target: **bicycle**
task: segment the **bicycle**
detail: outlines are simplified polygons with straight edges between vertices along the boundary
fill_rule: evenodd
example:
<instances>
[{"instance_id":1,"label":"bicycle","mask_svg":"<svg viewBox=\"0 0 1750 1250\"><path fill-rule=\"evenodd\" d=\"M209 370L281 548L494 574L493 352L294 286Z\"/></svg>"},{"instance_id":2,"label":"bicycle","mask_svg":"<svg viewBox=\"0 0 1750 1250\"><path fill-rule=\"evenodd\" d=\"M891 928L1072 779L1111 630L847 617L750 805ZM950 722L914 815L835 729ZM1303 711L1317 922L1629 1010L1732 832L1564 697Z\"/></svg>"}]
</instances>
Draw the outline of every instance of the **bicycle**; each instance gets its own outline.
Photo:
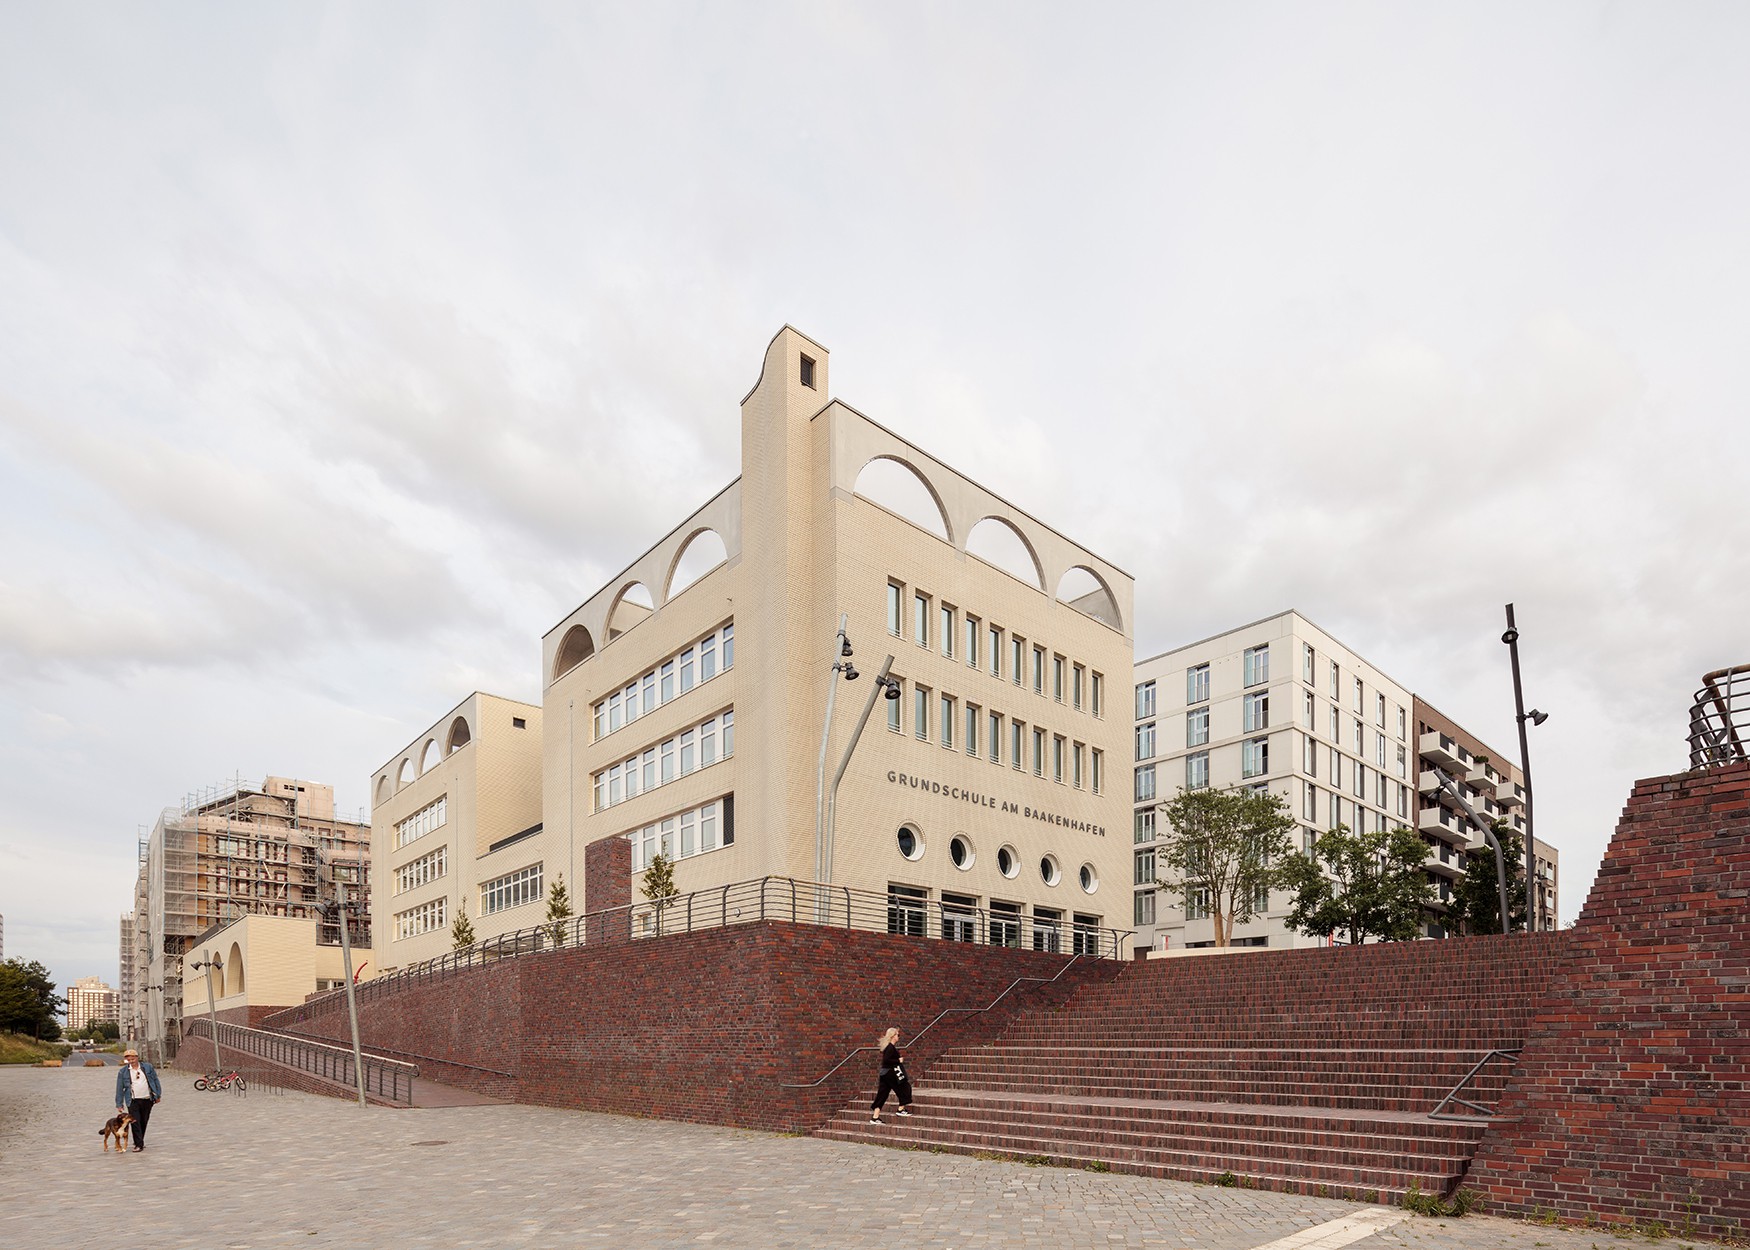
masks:
<instances>
[{"instance_id":1,"label":"bicycle","mask_svg":"<svg viewBox=\"0 0 1750 1250\"><path fill-rule=\"evenodd\" d=\"M238 1094L245 1094L247 1090L245 1079L239 1072L234 1070L225 1072L217 1071L210 1072L192 1082L196 1091L221 1091L229 1089Z\"/></svg>"}]
</instances>

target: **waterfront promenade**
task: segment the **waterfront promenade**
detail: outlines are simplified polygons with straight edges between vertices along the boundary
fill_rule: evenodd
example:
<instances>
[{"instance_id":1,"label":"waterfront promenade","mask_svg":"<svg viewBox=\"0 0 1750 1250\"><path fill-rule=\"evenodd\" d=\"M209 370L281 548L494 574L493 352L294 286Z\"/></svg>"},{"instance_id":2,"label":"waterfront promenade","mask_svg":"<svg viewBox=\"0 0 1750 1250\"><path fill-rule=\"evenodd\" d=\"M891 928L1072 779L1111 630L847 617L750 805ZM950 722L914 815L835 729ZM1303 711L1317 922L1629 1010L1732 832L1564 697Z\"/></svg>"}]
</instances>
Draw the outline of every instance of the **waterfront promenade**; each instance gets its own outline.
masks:
<instances>
[{"instance_id":1,"label":"waterfront promenade","mask_svg":"<svg viewBox=\"0 0 1750 1250\"><path fill-rule=\"evenodd\" d=\"M166 1098L152 1120L146 1153L101 1153L98 1130L110 1111L115 1069L59 1069L0 1068L0 1250L26 1250L52 1244L153 1250L159 1247L602 1247L959 1248L974 1250L1165 1247L1182 1250L1583 1250L1637 1247L1641 1240L1483 1217L1441 1221L1353 1203L684 1124L510 1105L361 1110L354 1104L295 1093L205 1094L192 1091L190 1072L164 1071Z\"/></svg>"}]
</instances>

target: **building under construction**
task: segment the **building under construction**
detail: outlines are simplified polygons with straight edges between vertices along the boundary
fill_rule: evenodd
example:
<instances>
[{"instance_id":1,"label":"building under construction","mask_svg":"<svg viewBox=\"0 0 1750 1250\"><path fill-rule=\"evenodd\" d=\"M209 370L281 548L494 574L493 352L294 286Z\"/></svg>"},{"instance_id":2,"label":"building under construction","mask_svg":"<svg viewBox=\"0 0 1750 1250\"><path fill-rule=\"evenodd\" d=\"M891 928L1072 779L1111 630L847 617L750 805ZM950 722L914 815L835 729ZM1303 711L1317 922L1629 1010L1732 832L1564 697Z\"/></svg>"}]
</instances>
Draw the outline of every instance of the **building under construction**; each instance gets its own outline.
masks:
<instances>
[{"instance_id":1,"label":"building under construction","mask_svg":"<svg viewBox=\"0 0 1750 1250\"><path fill-rule=\"evenodd\" d=\"M181 1031L183 956L207 930L250 914L317 919L319 943L340 943L339 914L328 905L342 897L354 917L349 932L354 947L369 947L370 827L362 812L355 820L335 815L332 786L270 776L258 789L236 782L187 796L181 806L163 809L148 838L141 839L133 912L122 919L122 983L132 999L123 1005L124 1033L156 1051L161 1044L173 1048Z\"/></svg>"}]
</instances>

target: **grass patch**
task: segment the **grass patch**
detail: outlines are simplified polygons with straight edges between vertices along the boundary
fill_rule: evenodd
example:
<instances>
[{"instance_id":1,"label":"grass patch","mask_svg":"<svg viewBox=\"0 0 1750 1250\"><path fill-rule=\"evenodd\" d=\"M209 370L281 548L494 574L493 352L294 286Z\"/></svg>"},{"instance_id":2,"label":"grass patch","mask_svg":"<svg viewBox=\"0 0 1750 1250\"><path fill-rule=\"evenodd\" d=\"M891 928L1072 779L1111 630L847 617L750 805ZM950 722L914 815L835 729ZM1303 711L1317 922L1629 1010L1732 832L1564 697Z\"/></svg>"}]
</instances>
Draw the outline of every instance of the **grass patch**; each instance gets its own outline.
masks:
<instances>
[{"instance_id":1,"label":"grass patch","mask_svg":"<svg viewBox=\"0 0 1750 1250\"><path fill-rule=\"evenodd\" d=\"M1102 1160L1090 1160L1084 1166L1084 1170L1091 1172L1102 1173L1110 1172L1110 1165L1106 1162Z\"/></svg>"},{"instance_id":2,"label":"grass patch","mask_svg":"<svg viewBox=\"0 0 1750 1250\"><path fill-rule=\"evenodd\" d=\"M71 1047L60 1043L40 1042L28 1037L10 1033L0 1033L0 1064L36 1064L44 1060L63 1059L71 1052Z\"/></svg>"},{"instance_id":3,"label":"grass patch","mask_svg":"<svg viewBox=\"0 0 1750 1250\"><path fill-rule=\"evenodd\" d=\"M1417 1182L1412 1181L1410 1188L1402 1197L1401 1206L1417 1214L1439 1218L1461 1217L1474 1210L1481 1211L1483 1204L1481 1196L1475 1191L1461 1188L1455 1192L1451 1199L1443 1199L1438 1194L1424 1193Z\"/></svg>"}]
</instances>

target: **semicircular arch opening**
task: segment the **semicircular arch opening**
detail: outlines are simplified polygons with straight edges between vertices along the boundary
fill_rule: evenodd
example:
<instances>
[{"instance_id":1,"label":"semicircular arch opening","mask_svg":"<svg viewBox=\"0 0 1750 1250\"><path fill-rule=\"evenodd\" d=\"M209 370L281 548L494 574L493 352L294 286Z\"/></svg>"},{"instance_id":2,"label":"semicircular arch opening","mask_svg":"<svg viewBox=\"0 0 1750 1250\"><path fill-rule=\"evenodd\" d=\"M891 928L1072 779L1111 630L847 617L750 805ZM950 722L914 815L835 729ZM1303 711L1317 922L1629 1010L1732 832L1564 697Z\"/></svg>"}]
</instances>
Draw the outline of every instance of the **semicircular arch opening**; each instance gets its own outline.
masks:
<instances>
[{"instance_id":1,"label":"semicircular arch opening","mask_svg":"<svg viewBox=\"0 0 1750 1250\"><path fill-rule=\"evenodd\" d=\"M424 775L437 761L439 757L439 745L435 736L426 741L422 749L418 769L419 775Z\"/></svg>"},{"instance_id":2,"label":"semicircular arch opening","mask_svg":"<svg viewBox=\"0 0 1750 1250\"><path fill-rule=\"evenodd\" d=\"M654 601L648 588L643 582L635 581L628 584L622 588L609 615L606 640L610 643L654 614Z\"/></svg>"},{"instance_id":3,"label":"semicircular arch opening","mask_svg":"<svg viewBox=\"0 0 1750 1250\"><path fill-rule=\"evenodd\" d=\"M873 458L858 472L853 492L933 534L952 542L946 511L936 491L925 475L913 465L896 457L883 455Z\"/></svg>"},{"instance_id":4,"label":"semicircular arch opening","mask_svg":"<svg viewBox=\"0 0 1750 1250\"><path fill-rule=\"evenodd\" d=\"M1067 605L1122 632L1124 628L1115 598L1102 578L1085 566L1077 565L1067 570L1059 582L1055 598Z\"/></svg>"},{"instance_id":5,"label":"semicircular arch opening","mask_svg":"<svg viewBox=\"0 0 1750 1250\"><path fill-rule=\"evenodd\" d=\"M471 732L466 718L459 715L452 722L448 732L445 751L446 755L469 743L471 739Z\"/></svg>"},{"instance_id":6,"label":"semicircular arch opening","mask_svg":"<svg viewBox=\"0 0 1750 1250\"><path fill-rule=\"evenodd\" d=\"M580 624L571 627L564 636L555 658L553 680L557 680L595 654L595 643L587 628Z\"/></svg>"},{"instance_id":7,"label":"semicircular arch opening","mask_svg":"<svg viewBox=\"0 0 1750 1250\"><path fill-rule=\"evenodd\" d=\"M669 574L663 598L665 603L684 591L705 575L726 562L728 557L725 543L716 530L706 528L700 530L688 538L680 552Z\"/></svg>"},{"instance_id":8,"label":"semicircular arch opening","mask_svg":"<svg viewBox=\"0 0 1750 1250\"><path fill-rule=\"evenodd\" d=\"M976 523L968 534L967 551L1036 589L1044 591L1044 579L1039 560L1031 545L1012 523L1001 517L987 516Z\"/></svg>"},{"instance_id":9,"label":"semicircular arch opening","mask_svg":"<svg viewBox=\"0 0 1750 1250\"><path fill-rule=\"evenodd\" d=\"M245 987L245 970L240 944L234 941L225 960L223 996L228 997L244 993Z\"/></svg>"}]
</instances>

